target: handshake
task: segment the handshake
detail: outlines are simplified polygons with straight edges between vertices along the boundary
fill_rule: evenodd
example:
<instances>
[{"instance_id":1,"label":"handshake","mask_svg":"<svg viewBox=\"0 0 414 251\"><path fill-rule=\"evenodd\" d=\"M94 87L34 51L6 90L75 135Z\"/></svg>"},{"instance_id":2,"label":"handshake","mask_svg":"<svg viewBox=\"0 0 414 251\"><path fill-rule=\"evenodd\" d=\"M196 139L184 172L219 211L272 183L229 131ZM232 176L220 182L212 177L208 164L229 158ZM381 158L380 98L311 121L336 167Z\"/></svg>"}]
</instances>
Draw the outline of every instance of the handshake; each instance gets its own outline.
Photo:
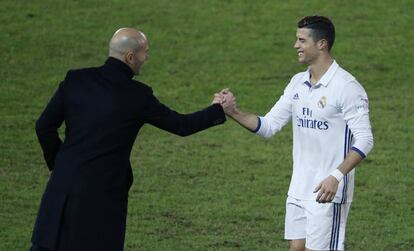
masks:
<instances>
[{"instance_id":1,"label":"handshake","mask_svg":"<svg viewBox=\"0 0 414 251\"><path fill-rule=\"evenodd\" d=\"M222 107L226 115L231 116L235 113L236 113L237 109L236 103L236 99L232 92L227 88L226 88L217 93L215 93L214 96L212 103L213 104L220 104Z\"/></svg>"}]
</instances>

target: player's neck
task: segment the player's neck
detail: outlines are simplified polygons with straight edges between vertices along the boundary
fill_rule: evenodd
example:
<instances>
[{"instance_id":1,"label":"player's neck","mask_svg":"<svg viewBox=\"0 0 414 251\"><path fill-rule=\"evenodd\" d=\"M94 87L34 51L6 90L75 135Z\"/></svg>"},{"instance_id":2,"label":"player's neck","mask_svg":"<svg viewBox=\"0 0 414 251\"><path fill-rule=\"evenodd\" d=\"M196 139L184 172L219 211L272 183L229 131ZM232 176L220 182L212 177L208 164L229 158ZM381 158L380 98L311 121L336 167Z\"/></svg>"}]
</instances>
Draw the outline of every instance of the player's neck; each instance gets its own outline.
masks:
<instances>
[{"instance_id":1,"label":"player's neck","mask_svg":"<svg viewBox=\"0 0 414 251\"><path fill-rule=\"evenodd\" d=\"M312 85L318 83L318 82L326 72L334 61L330 55L324 55L326 56L321 56L316 59L315 62L311 63L308 68L310 73L310 81Z\"/></svg>"}]
</instances>

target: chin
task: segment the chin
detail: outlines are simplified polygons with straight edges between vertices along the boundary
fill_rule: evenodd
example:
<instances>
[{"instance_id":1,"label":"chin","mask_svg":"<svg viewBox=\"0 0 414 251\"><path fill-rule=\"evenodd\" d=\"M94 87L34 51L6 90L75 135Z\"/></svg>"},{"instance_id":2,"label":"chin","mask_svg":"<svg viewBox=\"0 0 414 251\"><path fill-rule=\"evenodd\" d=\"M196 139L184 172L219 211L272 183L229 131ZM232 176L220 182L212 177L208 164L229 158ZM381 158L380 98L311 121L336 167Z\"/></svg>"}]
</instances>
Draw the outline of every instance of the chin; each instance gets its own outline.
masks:
<instances>
[{"instance_id":1,"label":"chin","mask_svg":"<svg viewBox=\"0 0 414 251\"><path fill-rule=\"evenodd\" d=\"M303 59L299 58L298 61L298 62L302 64L306 64L306 61Z\"/></svg>"}]
</instances>

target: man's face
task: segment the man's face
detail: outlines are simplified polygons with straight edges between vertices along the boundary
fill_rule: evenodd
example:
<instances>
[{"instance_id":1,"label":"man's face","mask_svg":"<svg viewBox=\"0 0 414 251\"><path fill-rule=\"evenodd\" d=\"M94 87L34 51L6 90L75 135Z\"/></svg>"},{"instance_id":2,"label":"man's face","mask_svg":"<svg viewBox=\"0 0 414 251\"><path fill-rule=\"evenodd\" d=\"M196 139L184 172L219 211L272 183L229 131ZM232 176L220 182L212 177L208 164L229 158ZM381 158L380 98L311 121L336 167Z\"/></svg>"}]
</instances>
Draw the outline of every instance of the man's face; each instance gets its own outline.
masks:
<instances>
[{"instance_id":1,"label":"man's face","mask_svg":"<svg viewBox=\"0 0 414 251\"><path fill-rule=\"evenodd\" d=\"M298 61L301 63L307 64L311 64L316 61L319 55L320 50L319 50L317 42L315 42L311 36L311 30L307 28L298 28L297 30L296 37L296 41L294 45L294 47L296 50L298 54Z\"/></svg>"},{"instance_id":2,"label":"man's face","mask_svg":"<svg viewBox=\"0 0 414 251\"><path fill-rule=\"evenodd\" d=\"M149 49L148 42L145 42L145 43L142 48L138 51L133 53L133 57L131 61L131 67L135 75L138 75L140 71L141 66L143 65L148 58L149 56Z\"/></svg>"}]
</instances>

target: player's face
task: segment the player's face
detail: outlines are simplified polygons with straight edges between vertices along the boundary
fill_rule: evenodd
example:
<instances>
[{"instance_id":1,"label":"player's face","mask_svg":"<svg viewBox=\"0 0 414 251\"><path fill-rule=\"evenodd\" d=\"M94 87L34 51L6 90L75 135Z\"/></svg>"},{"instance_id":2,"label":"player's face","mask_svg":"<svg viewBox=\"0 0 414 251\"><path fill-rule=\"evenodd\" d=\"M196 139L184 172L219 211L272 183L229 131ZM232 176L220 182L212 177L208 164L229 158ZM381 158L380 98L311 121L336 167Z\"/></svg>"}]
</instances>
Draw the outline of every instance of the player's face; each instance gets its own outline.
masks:
<instances>
[{"instance_id":1,"label":"player's face","mask_svg":"<svg viewBox=\"0 0 414 251\"><path fill-rule=\"evenodd\" d=\"M307 64L311 64L316 61L319 55L319 50L316 43L311 36L311 30L307 28L298 28L297 30L296 37L296 41L294 45L294 47L296 50L298 54L298 61L301 63Z\"/></svg>"}]
</instances>

